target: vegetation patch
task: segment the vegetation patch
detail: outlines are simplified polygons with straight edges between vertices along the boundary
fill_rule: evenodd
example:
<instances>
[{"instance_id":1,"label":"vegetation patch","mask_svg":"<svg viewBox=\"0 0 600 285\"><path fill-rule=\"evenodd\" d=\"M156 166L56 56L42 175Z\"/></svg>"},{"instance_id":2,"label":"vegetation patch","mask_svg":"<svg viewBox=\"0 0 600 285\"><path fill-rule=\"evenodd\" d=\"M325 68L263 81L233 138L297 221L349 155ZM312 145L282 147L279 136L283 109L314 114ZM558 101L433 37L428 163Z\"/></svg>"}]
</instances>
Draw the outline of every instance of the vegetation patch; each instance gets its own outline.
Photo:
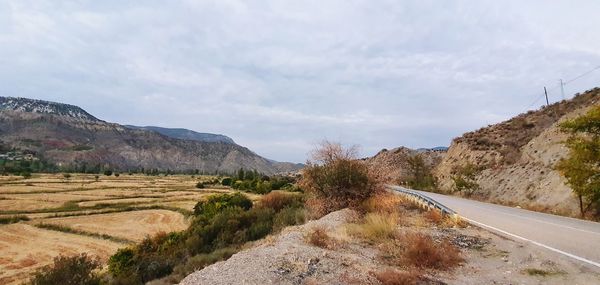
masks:
<instances>
[{"instance_id":1,"label":"vegetation patch","mask_svg":"<svg viewBox=\"0 0 600 285\"><path fill-rule=\"evenodd\" d=\"M23 215L13 215L15 216L4 217L0 217L0 224L6 224L17 223L21 221L28 221L30 220L27 216Z\"/></svg>"},{"instance_id":2,"label":"vegetation patch","mask_svg":"<svg viewBox=\"0 0 600 285\"><path fill-rule=\"evenodd\" d=\"M116 237L109 235L105 234L101 234L80 230L69 227L64 225L50 224L41 223L39 224L35 224L36 227L44 229L58 231L68 233L81 235L98 238L109 240L114 242L130 244L134 242L127 239Z\"/></svg>"},{"instance_id":3,"label":"vegetation patch","mask_svg":"<svg viewBox=\"0 0 600 285\"><path fill-rule=\"evenodd\" d=\"M101 278L96 270L101 268L101 263L98 259L87 255L86 253L82 253L82 254L69 257L61 255L53 259L53 263L38 270L28 284L35 285L53 285L57 284L74 285L97 285L101 284Z\"/></svg>"},{"instance_id":4,"label":"vegetation patch","mask_svg":"<svg viewBox=\"0 0 600 285\"><path fill-rule=\"evenodd\" d=\"M560 271L553 271L545 270L537 268L527 268L523 270L523 273L533 276L541 276L543 277L556 275L565 274L564 272Z\"/></svg>"},{"instance_id":5,"label":"vegetation patch","mask_svg":"<svg viewBox=\"0 0 600 285\"><path fill-rule=\"evenodd\" d=\"M167 280L175 283L190 273L212 263L229 257L247 242L261 239L281 227L304 221L299 216L302 211L301 204L292 199L285 198L288 204L275 203L272 195L267 201L258 201L256 208L247 197L239 193L210 196L206 201L199 202L194 209L193 219L188 229L184 231L158 235L144 239L141 243L118 251L109 261L109 270L112 280L119 284L142 284L154 279L169 276Z\"/></svg>"}]
</instances>

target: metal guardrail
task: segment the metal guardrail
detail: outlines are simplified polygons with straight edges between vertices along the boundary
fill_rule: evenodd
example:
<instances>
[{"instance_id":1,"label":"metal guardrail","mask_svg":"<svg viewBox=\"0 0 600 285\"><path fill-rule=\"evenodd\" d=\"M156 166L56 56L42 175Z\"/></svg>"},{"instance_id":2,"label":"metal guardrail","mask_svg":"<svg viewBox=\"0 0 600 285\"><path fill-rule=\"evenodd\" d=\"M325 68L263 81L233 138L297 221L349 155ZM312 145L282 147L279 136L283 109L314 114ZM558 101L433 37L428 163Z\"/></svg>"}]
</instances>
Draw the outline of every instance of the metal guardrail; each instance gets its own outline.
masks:
<instances>
[{"instance_id":1,"label":"metal guardrail","mask_svg":"<svg viewBox=\"0 0 600 285\"><path fill-rule=\"evenodd\" d=\"M412 198L423 204L423 206L432 209L438 209L441 213L447 215L454 216L458 214L453 210L427 196L406 188L399 186L391 185L386 186L392 190L399 192Z\"/></svg>"}]
</instances>

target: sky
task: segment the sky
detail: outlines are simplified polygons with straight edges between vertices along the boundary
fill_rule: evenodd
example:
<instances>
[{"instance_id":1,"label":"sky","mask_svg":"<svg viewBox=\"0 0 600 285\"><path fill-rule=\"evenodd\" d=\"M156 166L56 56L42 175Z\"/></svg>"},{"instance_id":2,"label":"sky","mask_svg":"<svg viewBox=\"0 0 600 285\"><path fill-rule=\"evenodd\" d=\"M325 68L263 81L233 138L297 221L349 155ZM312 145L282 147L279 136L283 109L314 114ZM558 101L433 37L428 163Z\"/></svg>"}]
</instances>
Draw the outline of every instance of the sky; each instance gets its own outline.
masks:
<instances>
[{"instance_id":1,"label":"sky","mask_svg":"<svg viewBox=\"0 0 600 285\"><path fill-rule=\"evenodd\" d=\"M158 1L53 1L0 0L0 95L41 99L78 105L102 120L124 124L188 128L196 131L225 134L259 154L280 161L304 162L309 152L323 139L360 146L362 156L372 155L383 148L448 146L453 138L486 125L496 123L543 104L543 86L548 87L551 103L563 99L558 80L565 79L565 98L600 85L600 68L570 82L570 80L600 65L600 1L478 1L376 0L239 1L233 0L199 1L180 0Z\"/></svg>"}]
</instances>

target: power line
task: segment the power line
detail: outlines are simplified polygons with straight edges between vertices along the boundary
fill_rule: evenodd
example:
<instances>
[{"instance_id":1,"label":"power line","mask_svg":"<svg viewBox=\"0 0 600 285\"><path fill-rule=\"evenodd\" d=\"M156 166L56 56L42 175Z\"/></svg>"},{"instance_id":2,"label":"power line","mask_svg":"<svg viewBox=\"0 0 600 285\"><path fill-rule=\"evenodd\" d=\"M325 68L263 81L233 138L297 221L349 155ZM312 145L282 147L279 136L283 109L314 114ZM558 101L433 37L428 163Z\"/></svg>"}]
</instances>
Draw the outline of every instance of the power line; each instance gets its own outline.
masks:
<instances>
[{"instance_id":1,"label":"power line","mask_svg":"<svg viewBox=\"0 0 600 285\"><path fill-rule=\"evenodd\" d=\"M597 70L600 69L600 65L592 69L579 75L572 79L568 80L563 83L565 85L570 83L583 77L588 75Z\"/></svg>"},{"instance_id":2,"label":"power line","mask_svg":"<svg viewBox=\"0 0 600 285\"><path fill-rule=\"evenodd\" d=\"M561 93L564 100L564 86L577 80L590 74L599 69L600 69L600 65L594 68L583 73L569 80L565 81L561 79L559 84L558 84L552 88L549 89L545 92L548 92L556 89L561 88ZM530 96L526 96L529 97L538 95L534 101L530 104L527 106L526 111L528 110L546 96L546 94L544 93L540 93L536 92Z\"/></svg>"}]
</instances>

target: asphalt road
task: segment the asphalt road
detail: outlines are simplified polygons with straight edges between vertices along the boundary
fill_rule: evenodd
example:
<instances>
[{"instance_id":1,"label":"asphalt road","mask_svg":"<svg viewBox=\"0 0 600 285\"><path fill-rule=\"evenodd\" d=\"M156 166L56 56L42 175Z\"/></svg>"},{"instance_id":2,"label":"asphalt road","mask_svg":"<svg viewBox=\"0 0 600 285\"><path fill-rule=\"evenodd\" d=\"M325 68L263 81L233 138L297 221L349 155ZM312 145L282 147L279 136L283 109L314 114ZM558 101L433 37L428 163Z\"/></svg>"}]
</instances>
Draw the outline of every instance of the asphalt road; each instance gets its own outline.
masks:
<instances>
[{"instance_id":1,"label":"asphalt road","mask_svg":"<svg viewBox=\"0 0 600 285\"><path fill-rule=\"evenodd\" d=\"M422 191L415 191L431 198L455 211L462 217L482 227L519 239L528 241L545 248L565 255L600 269L600 223L535 212L522 209L504 206Z\"/></svg>"}]
</instances>

